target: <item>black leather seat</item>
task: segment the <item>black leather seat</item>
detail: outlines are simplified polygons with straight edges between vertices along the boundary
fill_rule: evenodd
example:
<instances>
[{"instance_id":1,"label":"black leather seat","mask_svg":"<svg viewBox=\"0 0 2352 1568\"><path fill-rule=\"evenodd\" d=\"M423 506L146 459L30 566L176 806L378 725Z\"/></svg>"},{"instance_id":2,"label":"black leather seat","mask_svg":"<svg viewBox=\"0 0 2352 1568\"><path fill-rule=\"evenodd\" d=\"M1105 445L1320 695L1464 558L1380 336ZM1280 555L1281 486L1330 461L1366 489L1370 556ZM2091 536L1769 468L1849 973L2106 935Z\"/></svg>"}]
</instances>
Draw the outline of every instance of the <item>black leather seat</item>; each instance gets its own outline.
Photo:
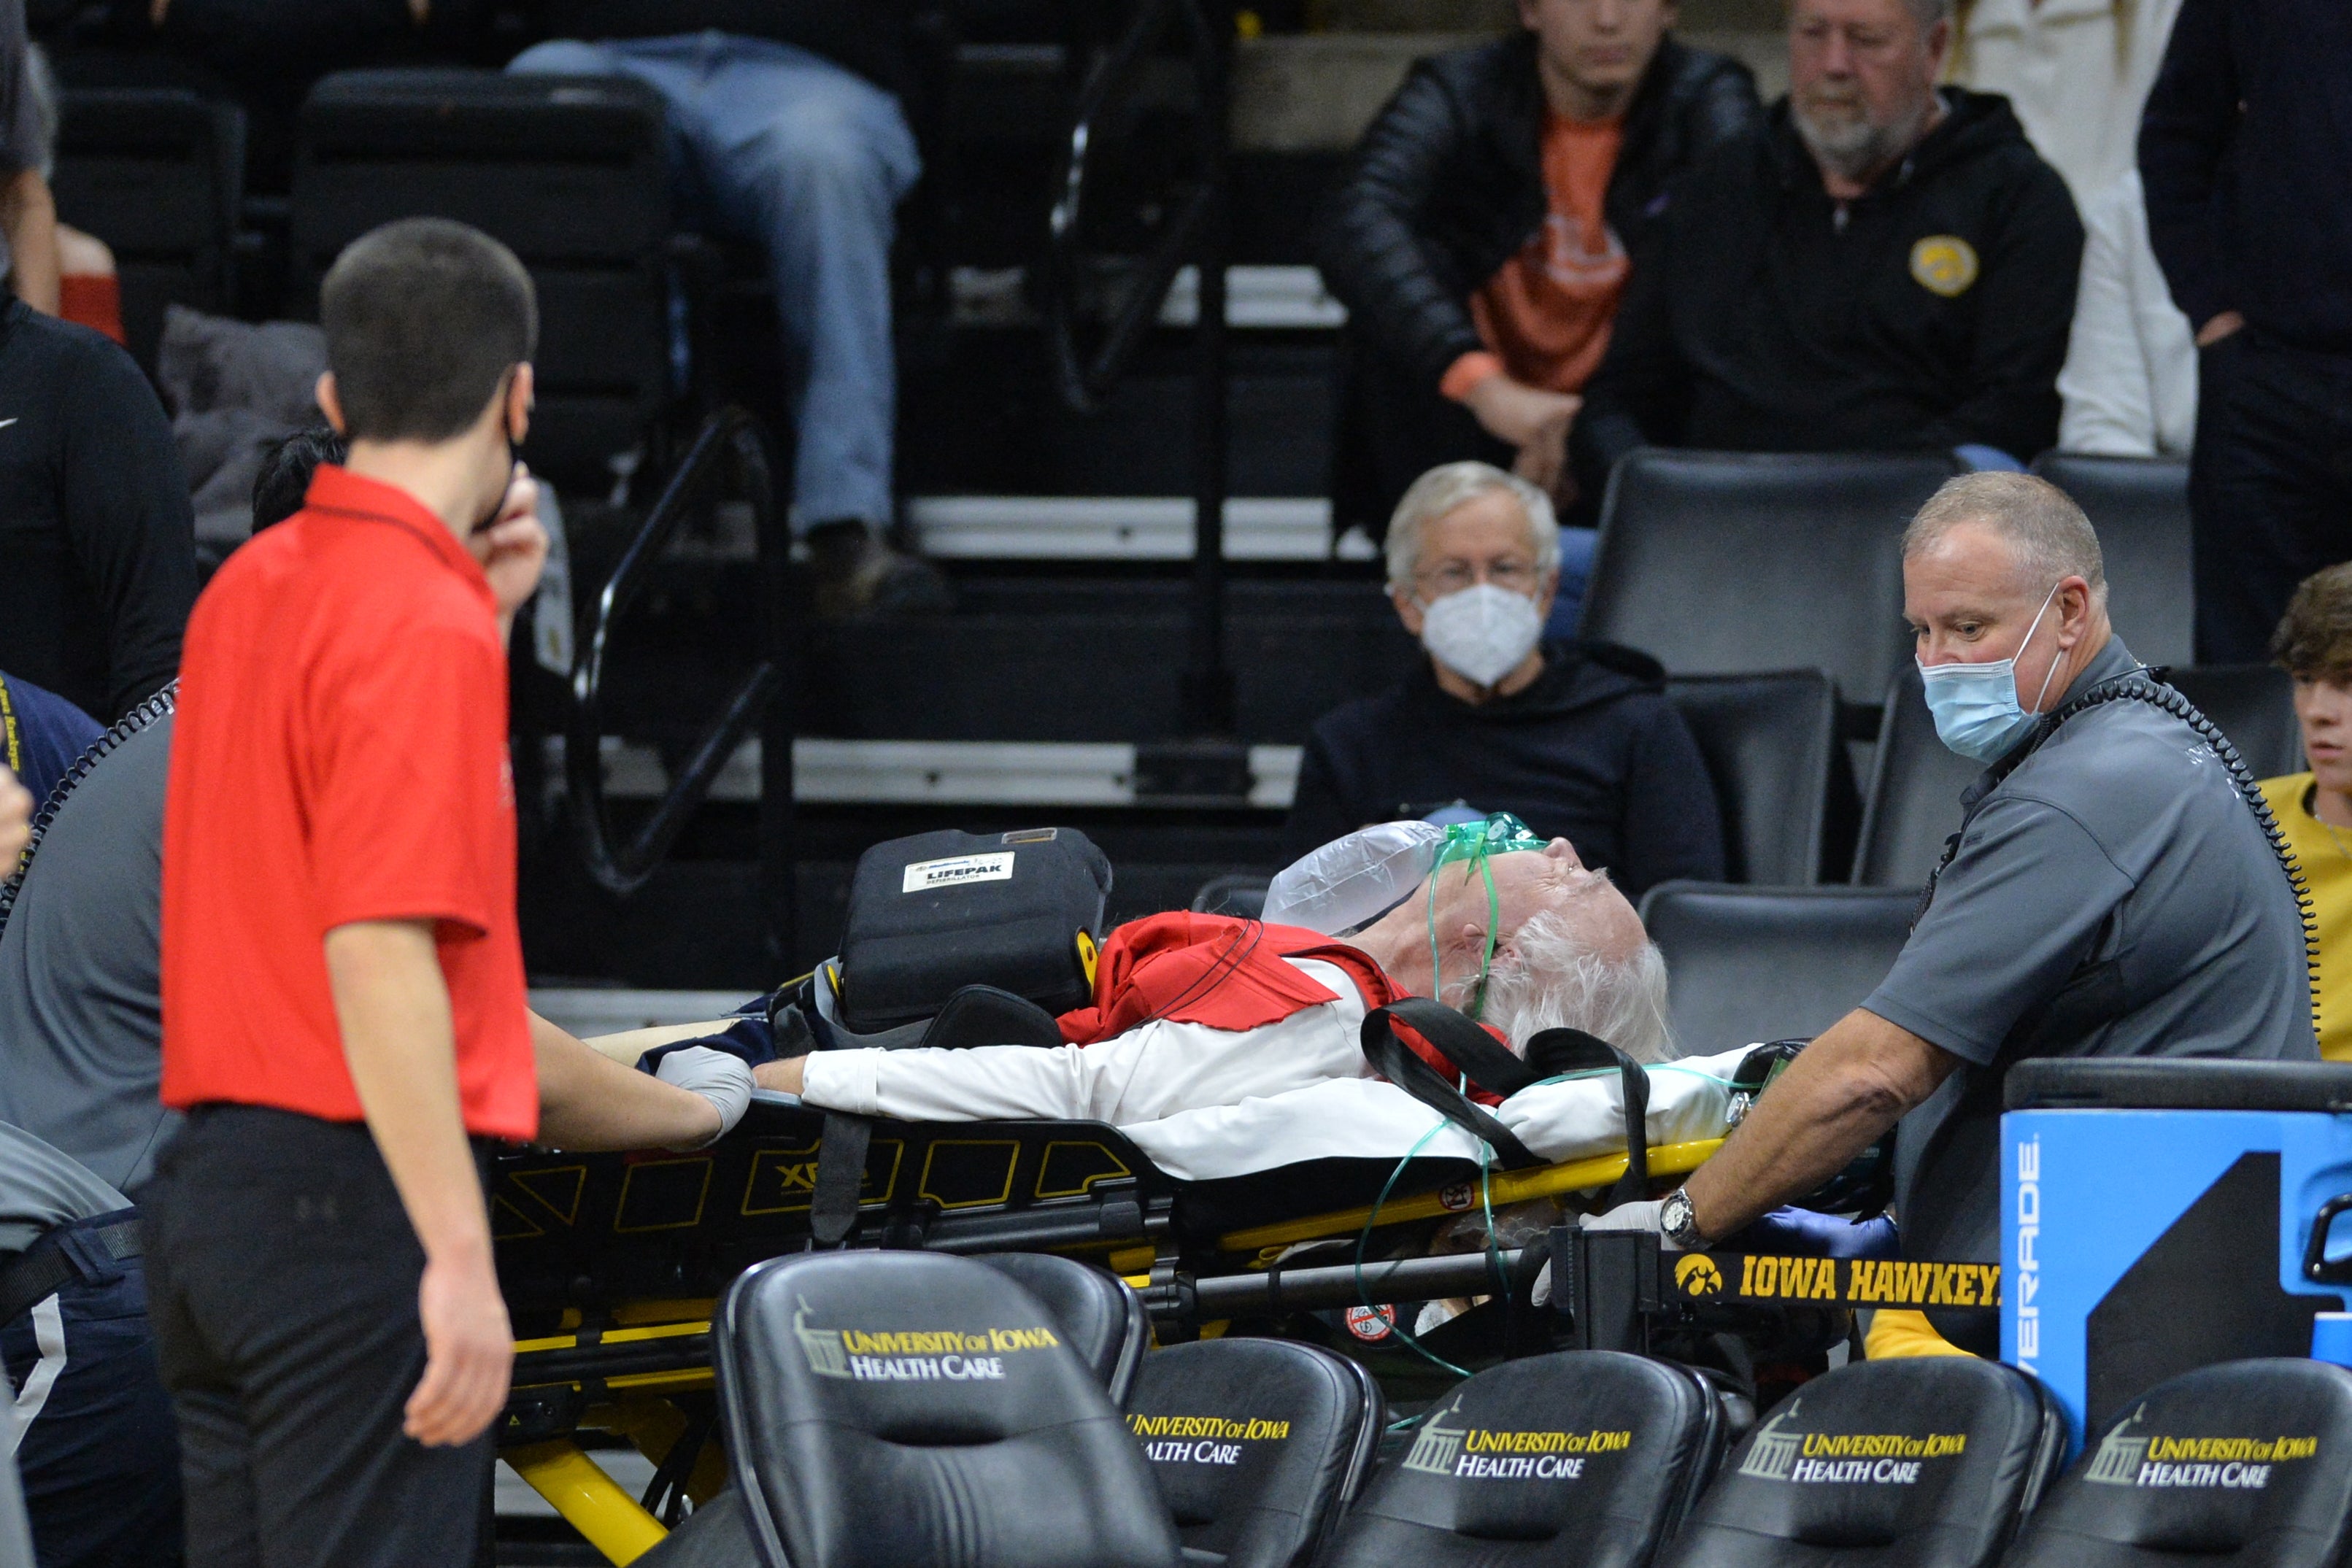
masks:
<instances>
[{"instance_id":1,"label":"black leather seat","mask_svg":"<svg viewBox=\"0 0 2352 1568\"><path fill-rule=\"evenodd\" d=\"M2033 472L2065 491L2084 510L2100 539L2109 590L2109 615L2117 632L2137 657L2160 664L2185 664L2193 660L2193 598L2187 464L2181 460L2088 455L2051 451L2033 462Z\"/></svg>"},{"instance_id":2,"label":"black leather seat","mask_svg":"<svg viewBox=\"0 0 2352 1568\"><path fill-rule=\"evenodd\" d=\"M2294 712L2291 678L2283 671L2272 665L2248 664L2169 670L2164 677L2210 718L2237 747L2250 770L2259 779L2300 772L2305 768L2300 727Z\"/></svg>"},{"instance_id":3,"label":"black leather seat","mask_svg":"<svg viewBox=\"0 0 2352 1568\"><path fill-rule=\"evenodd\" d=\"M1837 742L1836 689L1822 671L1807 669L1747 675L1675 677L1668 682L1667 696L1691 730L1709 770L1725 831L1727 880L1737 883L1809 886L1818 880L1831 769Z\"/></svg>"},{"instance_id":4,"label":"black leather seat","mask_svg":"<svg viewBox=\"0 0 2352 1568\"><path fill-rule=\"evenodd\" d=\"M968 1259L922 1252L838 1252L792 1256L754 1266L729 1289L713 1330L722 1426L737 1483L640 1559L646 1568L899 1568L905 1564L1001 1563L1030 1568L1177 1568L1181 1551L1147 1461L1091 1371L1052 1326L1050 1312L1007 1274Z\"/></svg>"},{"instance_id":5,"label":"black leather seat","mask_svg":"<svg viewBox=\"0 0 2352 1568\"><path fill-rule=\"evenodd\" d=\"M1202 883L1189 904L1193 913L1255 918L1262 913L1271 879L1265 875L1245 873L1221 874Z\"/></svg>"},{"instance_id":6,"label":"black leather seat","mask_svg":"<svg viewBox=\"0 0 2352 1568\"><path fill-rule=\"evenodd\" d=\"M1671 1534L1721 1451L1720 1401L1696 1375L1670 1364L1612 1352L1566 1352L1507 1363L1460 1384L1424 1419L1402 1460L1381 1469L1340 1529L1322 1568L1637 1568L1651 1562L1659 1543Z\"/></svg>"},{"instance_id":7,"label":"black leather seat","mask_svg":"<svg viewBox=\"0 0 2352 1568\"><path fill-rule=\"evenodd\" d=\"M1115 1404L1125 1405L1151 1337L1149 1318L1139 1296L1120 1279L1072 1259L1050 1254L1014 1253L985 1255L976 1260L1019 1283L1046 1310L1050 1322L1097 1377Z\"/></svg>"},{"instance_id":8,"label":"black leather seat","mask_svg":"<svg viewBox=\"0 0 2352 1568\"><path fill-rule=\"evenodd\" d=\"M1672 1019L1677 1041L1690 1053L1715 1052L1749 1042L1817 1035L1862 1001L1885 976L1903 945L1917 899L1915 892L1831 886L1781 889L1676 882L1654 887L1641 902L1641 918L1668 963Z\"/></svg>"},{"instance_id":9,"label":"black leather seat","mask_svg":"<svg viewBox=\"0 0 2352 1568\"><path fill-rule=\"evenodd\" d=\"M1939 862L1948 837L1959 827L1962 812L1960 795L1984 770L1982 766L1955 754L1939 740L1925 702L1921 678L1915 664L1906 664L1888 687L1870 779L1866 789L1853 882L1867 886L1920 890Z\"/></svg>"},{"instance_id":10,"label":"black leather seat","mask_svg":"<svg viewBox=\"0 0 2352 1568\"><path fill-rule=\"evenodd\" d=\"M1129 1423L1143 1448L1176 1525L1188 1563L1239 1568L1305 1568L1369 1473L1385 1422L1387 1406L1378 1385L1361 1364L1306 1344L1274 1339L1228 1338L1169 1346L1149 1355L1128 1405Z\"/></svg>"},{"instance_id":11,"label":"black leather seat","mask_svg":"<svg viewBox=\"0 0 2352 1568\"><path fill-rule=\"evenodd\" d=\"M246 149L243 110L179 89L70 89L60 93L58 141L53 183L60 218L103 240L114 253L120 279L121 317L128 350L152 373L167 306L175 303L219 314L234 304L233 260Z\"/></svg>"},{"instance_id":12,"label":"black leather seat","mask_svg":"<svg viewBox=\"0 0 2352 1568\"><path fill-rule=\"evenodd\" d=\"M1950 459L1932 455L1748 455L1645 448L1627 455L1613 471L1602 508L1601 535L1585 603L1582 634L1623 643L1652 653L1675 674L1728 674L1811 667L1826 672L1847 702L1874 703L1911 645L1901 622L1900 534L1915 511L1956 468Z\"/></svg>"},{"instance_id":13,"label":"black leather seat","mask_svg":"<svg viewBox=\"0 0 2352 1568\"><path fill-rule=\"evenodd\" d=\"M2197 1370L2158 1384L2087 1445L2084 1454L2026 1522L2007 1568L2177 1568L2261 1564L2263 1568L2338 1568L2352 1542L2352 1371L2309 1360L2279 1358L2227 1363Z\"/></svg>"},{"instance_id":14,"label":"black leather seat","mask_svg":"<svg viewBox=\"0 0 2352 1568\"><path fill-rule=\"evenodd\" d=\"M2038 1383L2007 1366L1970 1357L1935 1357L1853 1364L1809 1382L1740 1443L1660 1562L1665 1568L1987 1568L1996 1561L2063 1458L2065 1434L2061 1412Z\"/></svg>"},{"instance_id":15,"label":"black leather seat","mask_svg":"<svg viewBox=\"0 0 2352 1568\"><path fill-rule=\"evenodd\" d=\"M670 215L662 101L650 88L625 77L508 76L495 71L411 69L341 72L320 80L301 110L290 206L293 309L314 310L319 282L344 245L383 222L425 214L470 223L509 245L534 275L541 319L536 410L523 455L562 488L602 495L614 486L613 457L642 445L646 427L670 398L669 273Z\"/></svg>"}]
</instances>

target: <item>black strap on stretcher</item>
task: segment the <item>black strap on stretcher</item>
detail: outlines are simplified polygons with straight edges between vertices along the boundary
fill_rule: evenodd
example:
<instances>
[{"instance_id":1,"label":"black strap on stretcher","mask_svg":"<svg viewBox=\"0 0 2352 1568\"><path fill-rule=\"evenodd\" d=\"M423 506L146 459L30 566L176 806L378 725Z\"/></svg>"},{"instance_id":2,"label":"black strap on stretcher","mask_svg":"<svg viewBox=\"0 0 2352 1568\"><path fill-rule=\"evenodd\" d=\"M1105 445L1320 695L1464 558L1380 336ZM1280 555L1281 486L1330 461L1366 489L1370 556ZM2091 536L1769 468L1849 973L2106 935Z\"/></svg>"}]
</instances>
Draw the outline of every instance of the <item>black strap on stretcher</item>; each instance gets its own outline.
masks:
<instances>
[{"instance_id":1,"label":"black strap on stretcher","mask_svg":"<svg viewBox=\"0 0 2352 1568\"><path fill-rule=\"evenodd\" d=\"M1646 1136L1648 1080L1642 1066L1620 1049L1584 1031L1565 1028L1545 1030L1530 1040L1524 1061L1460 1012L1427 998L1409 998L1368 1014L1360 1036L1365 1057L1381 1075L1496 1150L1505 1169L1520 1170L1547 1165L1486 1109L1477 1105L1415 1052L1394 1032L1399 1021L1423 1037L1480 1090L1507 1097L1549 1078L1577 1071L1614 1067L1620 1073L1628 1168L1602 1200L1607 1207L1646 1197L1648 1179Z\"/></svg>"},{"instance_id":2,"label":"black strap on stretcher","mask_svg":"<svg viewBox=\"0 0 2352 1568\"><path fill-rule=\"evenodd\" d=\"M64 1227L47 1233L24 1252L0 1269L0 1324L12 1322L68 1282L83 1277L84 1271L62 1244ZM116 1261L141 1255L139 1223L133 1217L98 1228L79 1230L89 1246Z\"/></svg>"}]
</instances>

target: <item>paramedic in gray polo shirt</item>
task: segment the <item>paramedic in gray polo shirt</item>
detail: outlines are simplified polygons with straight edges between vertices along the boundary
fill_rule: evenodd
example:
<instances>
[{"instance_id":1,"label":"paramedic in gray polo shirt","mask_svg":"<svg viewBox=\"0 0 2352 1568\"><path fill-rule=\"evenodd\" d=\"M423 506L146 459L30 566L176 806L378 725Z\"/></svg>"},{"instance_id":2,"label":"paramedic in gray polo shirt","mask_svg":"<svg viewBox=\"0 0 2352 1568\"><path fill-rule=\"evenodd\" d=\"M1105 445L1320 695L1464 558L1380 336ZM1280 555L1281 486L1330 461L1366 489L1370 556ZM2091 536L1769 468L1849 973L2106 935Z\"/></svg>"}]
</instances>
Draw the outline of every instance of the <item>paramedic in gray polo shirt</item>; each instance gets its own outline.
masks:
<instances>
[{"instance_id":1,"label":"paramedic in gray polo shirt","mask_svg":"<svg viewBox=\"0 0 2352 1568\"><path fill-rule=\"evenodd\" d=\"M1727 1236L1832 1176L1898 1121L1895 1212L1908 1257L1997 1262L2000 1244L1998 1135L2004 1074L2013 1062L2039 1055L2316 1060L2302 920L2288 874L2227 768L2182 718L2128 697L2085 707L2045 733L2039 718L2103 686L2155 687L2109 627L2099 544L2084 515L2057 488L2023 474L1978 473L1949 481L1922 509L1905 535L1906 607L1938 735L1950 748L1990 768L1963 798L1964 829L1904 950L1878 990L1805 1050L1716 1155L1667 1199L1622 1207L1586 1223L1606 1228L1653 1228L1685 1249ZM1963 1349L1997 1353L1995 1313L1929 1312L1935 1328Z\"/></svg>"}]
</instances>

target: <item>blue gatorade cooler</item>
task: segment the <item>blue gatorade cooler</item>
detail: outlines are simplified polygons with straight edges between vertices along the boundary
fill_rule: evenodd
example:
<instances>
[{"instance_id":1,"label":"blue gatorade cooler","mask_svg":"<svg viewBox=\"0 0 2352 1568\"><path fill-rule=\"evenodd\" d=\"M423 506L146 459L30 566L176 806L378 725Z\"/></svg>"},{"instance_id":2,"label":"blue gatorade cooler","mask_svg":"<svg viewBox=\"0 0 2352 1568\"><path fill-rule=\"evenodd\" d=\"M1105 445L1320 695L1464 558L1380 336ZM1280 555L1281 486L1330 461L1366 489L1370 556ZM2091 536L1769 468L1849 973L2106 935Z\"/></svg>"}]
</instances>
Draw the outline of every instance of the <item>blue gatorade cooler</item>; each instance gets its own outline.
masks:
<instances>
[{"instance_id":1,"label":"blue gatorade cooler","mask_svg":"<svg viewBox=\"0 0 2352 1568\"><path fill-rule=\"evenodd\" d=\"M2007 1074L2001 1140L2003 1218L2002 1359L2041 1378L2067 1412L2075 1447L2146 1390L2178 1374L2225 1360L2313 1354L2315 1317L2342 1310L2352 1287L2352 1064L2148 1059L2039 1059L2021 1063ZM2321 1323L2324 1354L2342 1333Z\"/></svg>"}]
</instances>

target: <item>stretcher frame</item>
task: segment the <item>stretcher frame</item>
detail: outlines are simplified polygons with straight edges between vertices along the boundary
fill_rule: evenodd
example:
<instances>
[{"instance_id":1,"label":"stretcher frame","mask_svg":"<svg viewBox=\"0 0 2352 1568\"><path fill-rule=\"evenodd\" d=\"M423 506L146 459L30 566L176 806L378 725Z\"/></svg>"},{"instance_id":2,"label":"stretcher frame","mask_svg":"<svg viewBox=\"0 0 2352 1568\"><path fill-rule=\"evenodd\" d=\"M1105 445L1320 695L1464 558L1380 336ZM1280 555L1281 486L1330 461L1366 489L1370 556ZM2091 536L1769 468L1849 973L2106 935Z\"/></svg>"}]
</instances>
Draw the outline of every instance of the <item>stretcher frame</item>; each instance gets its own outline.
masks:
<instances>
[{"instance_id":1,"label":"stretcher frame","mask_svg":"<svg viewBox=\"0 0 2352 1568\"><path fill-rule=\"evenodd\" d=\"M583 1428L622 1435L698 1504L724 1486L725 1468L713 1445L672 1467L679 1441L698 1435L673 1398L712 1389L709 1329L716 1299L732 1277L759 1260L809 1249L826 1113L760 1099L727 1139L695 1154L581 1155L532 1149L500 1155L494 1167L490 1207L502 1284L519 1328L512 1385L499 1456L612 1563L629 1563L667 1534L661 1521L592 1458L577 1439ZM961 1252L1048 1251L1082 1258L1117 1272L1143 1293L1158 1325L1172 1327L1189 1309L1194 1281L1268 1270L1291 1247L1465 1214L1482 1203L1475 1166L1458 1159L1416 1159L1385 1201L1314 1207L1315 1194L1354 1187L1371 1197L1399 1162L1371 1157L1317 1182L1244 1177L1230 1183L1177 1183L1114 1127L1086 1122L915 1124L875 1120L870 1129L850 1246ZM1607 1187L1628 1170L1628 1155L1619 1153L1486 1176L1485 1202L1496 1207ZM1312 1210L1239 1226L1222 1223L1238 1193L1276 1193ZM1687 1175L1720 1145L1707 1140L1650 1148L1653 1178ZM1364 1282L1376 1305L1386 1295L1374 1269Z\"/></svg>"}]
</instances>

